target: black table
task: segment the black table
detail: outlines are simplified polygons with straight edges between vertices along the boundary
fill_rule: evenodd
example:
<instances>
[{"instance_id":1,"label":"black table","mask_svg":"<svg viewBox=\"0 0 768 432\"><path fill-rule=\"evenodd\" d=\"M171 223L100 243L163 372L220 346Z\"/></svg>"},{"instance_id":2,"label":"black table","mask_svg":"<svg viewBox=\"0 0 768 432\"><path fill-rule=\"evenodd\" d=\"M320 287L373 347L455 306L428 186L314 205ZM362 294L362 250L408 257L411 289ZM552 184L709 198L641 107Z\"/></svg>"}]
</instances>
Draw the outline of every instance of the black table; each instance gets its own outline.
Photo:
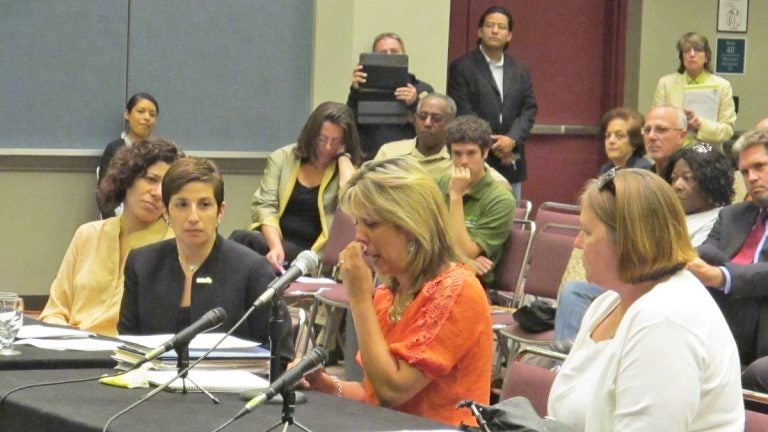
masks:
<instances>
[{"instance_id":1,"label":"black table","mask_svg":"<svg viewBox=\"0 0 768 432\"><path fill-rule=\"evenodd\" d=\"M11 356L0 356L0 370L23 370L56 369L99 368L113 368L117 363L110 357L113 351L63 351L43 349L27 345L20 345L14 344L14 348L22 354ZM35 324L56 327L61 327L43 323L25 316L24 325L31 325ZM112 338L104 338L112 340Z\"/></svg>"},{"instance_id":2,"label":"black table","mask_svg":"<svg viewBox=\"0 0 768 432\"><path fill-rule=\"evenodd\" d=\"M91 382L84 382L21 390L8 397L0 406L0 429L10 431L101 431L108 418L141 398L149 389L122 389ZM246 404L235 394L216 393L222 404L216 406L205 395L198 393L183 394L162 392L153 398L113 422L110 431L137 431L160 430L165 432L182 431L211 431L236 414ZM307 392L307 404L295 406L295 420L314 432L347 431L427 430L451 428L429 420L384 408L374 407L316 392ZM20 385L72 378L95 377L113 371L102 369L58 370L32 371L0 371L0 395ZM262 432L281 420L281 405L264 405L231 425L225 431ZM288 430L298 431L295 425Z\"/></svg>"}]
</instances>

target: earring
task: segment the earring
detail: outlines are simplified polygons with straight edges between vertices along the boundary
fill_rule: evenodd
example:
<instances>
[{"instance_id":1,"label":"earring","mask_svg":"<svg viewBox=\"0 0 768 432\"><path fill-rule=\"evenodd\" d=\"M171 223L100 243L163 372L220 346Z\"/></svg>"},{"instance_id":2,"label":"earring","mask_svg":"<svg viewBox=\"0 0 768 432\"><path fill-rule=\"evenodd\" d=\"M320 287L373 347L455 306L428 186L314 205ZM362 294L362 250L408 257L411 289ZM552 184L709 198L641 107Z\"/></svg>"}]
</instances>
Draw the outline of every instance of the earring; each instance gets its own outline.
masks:
<instances>
[{"instance_id":1,"label":"earring","mask_svg":"<svg viewBox=\"0 0 768 432\"><path fill-rule=\"evenodd\" d=\"M407 250L409 253L413 253L416 247L416 245L415 240L410 240L407 246Z\"/></svg>"}]
</instances>

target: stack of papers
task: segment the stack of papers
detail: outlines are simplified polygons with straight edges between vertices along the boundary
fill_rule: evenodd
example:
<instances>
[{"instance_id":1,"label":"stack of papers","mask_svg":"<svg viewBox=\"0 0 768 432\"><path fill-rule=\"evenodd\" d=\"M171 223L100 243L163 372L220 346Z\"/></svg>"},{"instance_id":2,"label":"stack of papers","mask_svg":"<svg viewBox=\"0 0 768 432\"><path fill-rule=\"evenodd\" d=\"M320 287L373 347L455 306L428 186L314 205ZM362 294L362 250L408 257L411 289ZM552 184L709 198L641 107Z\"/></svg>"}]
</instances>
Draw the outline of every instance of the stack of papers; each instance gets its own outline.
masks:
<instances>
[{"instance_id":1,"label":"stack of papers","mask_svg":"<svg viewBox=\"0 0 768 432\"><path fill-rule=\"evenodd\" d=\"M121 342L96 338L94 333L79 330L71 328L54 326L34 325L28 325L22 327L17 335L16 345L29 345L44 349L63 350L94 351L109 351L114 350Z\"/></svg>"}]
</instances>

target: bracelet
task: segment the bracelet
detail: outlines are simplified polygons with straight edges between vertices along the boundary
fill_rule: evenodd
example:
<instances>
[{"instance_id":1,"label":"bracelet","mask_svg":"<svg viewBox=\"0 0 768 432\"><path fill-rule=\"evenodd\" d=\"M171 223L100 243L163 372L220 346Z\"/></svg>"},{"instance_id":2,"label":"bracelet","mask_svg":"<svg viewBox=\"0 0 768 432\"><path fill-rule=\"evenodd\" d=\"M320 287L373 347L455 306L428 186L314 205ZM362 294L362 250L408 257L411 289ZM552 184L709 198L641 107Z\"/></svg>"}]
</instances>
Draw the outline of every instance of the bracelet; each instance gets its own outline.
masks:
<instances>
[{"instance_id":1,"label":"bracelet","mask_svg":"<svg viewBox=\"0 0 768 432\"><path fill-rule=\"evenodd\" d=\"M352 159L351 154L347 152L343 152L336 155L335 157L337 160L341 158L341 157L345 157L345 156L350 159L350 162Z\"/></svg>"},{"instance_id":2,"label":"bracelet","mask_svg":"<svg viewBox=\"0 0 768 432\"><path fill-rule=\"evenodd\" d=\"M331 379L336 385L336 395L338 398L342 398L342 394L343 386L342 381L337 377L333 375L329 375Z\"/></svg>"}]
</instances>

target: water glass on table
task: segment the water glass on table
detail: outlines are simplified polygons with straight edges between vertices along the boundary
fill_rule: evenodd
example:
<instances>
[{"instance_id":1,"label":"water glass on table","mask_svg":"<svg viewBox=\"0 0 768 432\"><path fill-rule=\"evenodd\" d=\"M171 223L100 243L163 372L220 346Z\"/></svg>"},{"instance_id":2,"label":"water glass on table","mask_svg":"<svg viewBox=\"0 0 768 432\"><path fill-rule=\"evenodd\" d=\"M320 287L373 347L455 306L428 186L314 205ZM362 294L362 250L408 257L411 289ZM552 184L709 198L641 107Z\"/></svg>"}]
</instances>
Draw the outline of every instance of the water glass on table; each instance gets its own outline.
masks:
<instances>
[{"instance_id":1,"label":"water glass on table","mask_svg":"<svg viewBox=\"0 0 768 432\"><path fill-rule=\"evenodd\" d=\"M5 356L21 354L20 352L13 349L12 345L18 332L22 325L23 319L23 299L15 293L5 292L0 292L0 355Z\"/></svg>"}]
</instances>

